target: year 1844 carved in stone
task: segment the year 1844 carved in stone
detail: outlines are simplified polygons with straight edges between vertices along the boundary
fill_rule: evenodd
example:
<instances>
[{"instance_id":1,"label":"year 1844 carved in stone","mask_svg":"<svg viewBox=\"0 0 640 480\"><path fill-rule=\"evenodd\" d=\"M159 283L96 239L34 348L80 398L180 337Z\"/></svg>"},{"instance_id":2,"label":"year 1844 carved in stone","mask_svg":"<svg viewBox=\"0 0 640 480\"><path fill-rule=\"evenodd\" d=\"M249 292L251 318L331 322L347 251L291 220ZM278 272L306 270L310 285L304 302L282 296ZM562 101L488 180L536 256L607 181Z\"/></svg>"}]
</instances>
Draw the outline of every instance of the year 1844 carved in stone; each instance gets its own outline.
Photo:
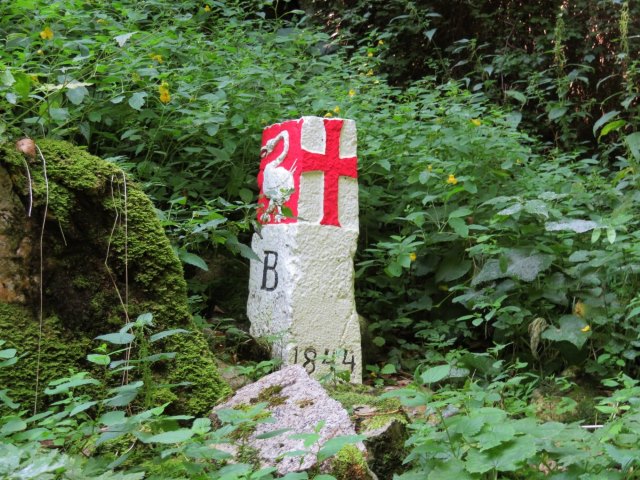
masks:
<instances>
[{"instance_id":1,"label":"year 1844 carved in stone","mask_svg":"<svg viewBox=\"0 0 640 480\"><path fill-rule=\"evenodd\" d=\"M257 179L260 189L258 220L262 225L261 231L253 235L252 248L261 261L251 260L248 308L252 335L266 338L272 343L272 354L287 364L299 364L316 377L326 374L331 366L351 372L351 382L361 382L362 372L360 328L354 300L354 272L353 263L358 233L358 196L355 122L351 120L313 117L302 118L268 126L263 133L260 172Z\"/></svg>"}]
</instances>

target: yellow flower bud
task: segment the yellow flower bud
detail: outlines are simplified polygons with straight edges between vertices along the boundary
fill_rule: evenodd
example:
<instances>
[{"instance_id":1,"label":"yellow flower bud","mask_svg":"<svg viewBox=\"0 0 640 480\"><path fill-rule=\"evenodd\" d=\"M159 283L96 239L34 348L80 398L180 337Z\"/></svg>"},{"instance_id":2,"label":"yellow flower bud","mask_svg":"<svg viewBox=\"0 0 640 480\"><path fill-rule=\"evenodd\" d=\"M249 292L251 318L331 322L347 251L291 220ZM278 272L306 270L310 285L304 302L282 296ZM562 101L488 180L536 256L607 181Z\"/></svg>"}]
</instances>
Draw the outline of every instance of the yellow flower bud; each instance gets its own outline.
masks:
<instances>
[{"instance_id":1,"label":"yellow flower bud","mask_svg":"<svg viewBox=\"0 0 640 480\"><path fill-rule=\"evenodd\" d=\"M480 119L472 119L470 120L472 124L476 126L476 127L481 125L481 123L482 123Z\"/></svg>"},{"instance_id":2,"label":"yellow flower bud","mask_svg":"<svg viewBox=\"0 0 640 480\"><path fill-rule=\"evenodd\" d=\"M166 104L170 102L171 98L169 91L168 84L167 82L162 82L158 89L159 91L159 99L162 103Z\"/></svg>"},{"instance_id":3,"label":"yellow flower bud","mask_svg":"<svg viewBox=\"0 0 640 480\"><path fill-rule=\"evenodd\" d=\"M448 178L446 182L448 184L456 185L458 182L457 178L453 174L449 174Z\"/></svg>"},{"instance_id":4,"label":"yellow flower bud","mask_svg":"<svg viewBox=\"0 0 640 480\"><path fill-rule=\"evenodd\" d=\"M54 37L54 33L51 28L49 26L45 27L43 31L40 32L40 37L44 40L52 40Z\"/></svg>"},{"instance_id":5,"label":"yellow flower bud","mask_svg":"<svg viewBox=\"0 0 640 480\"><path fill-rule=\"evenodd\" d=\"M355 90L351 89L350 89L348 93L349 96L352 97L356 94Z\"/></svg>"}]
</instances>

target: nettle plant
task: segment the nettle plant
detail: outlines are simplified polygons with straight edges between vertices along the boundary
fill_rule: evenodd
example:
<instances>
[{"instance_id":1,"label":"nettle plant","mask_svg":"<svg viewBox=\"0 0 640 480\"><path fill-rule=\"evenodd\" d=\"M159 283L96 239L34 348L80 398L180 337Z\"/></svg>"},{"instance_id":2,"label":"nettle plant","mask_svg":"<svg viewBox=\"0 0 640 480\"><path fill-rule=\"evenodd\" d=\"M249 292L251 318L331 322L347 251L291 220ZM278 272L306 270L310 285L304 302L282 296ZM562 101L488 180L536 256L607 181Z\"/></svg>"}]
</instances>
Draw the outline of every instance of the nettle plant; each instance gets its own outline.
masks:
<instances>
[{"instance_id":1,"label":"nettle plant","mask_svg":"<svg viewBox=\"0 0 640 480\"><path fill-rule=\"evenodd\" d=\"M532 404L523 400L538 383L538 377L526 373L526 363L507 364L497 358L498 348L487 354L465 354L446 363L416 371L414 386L387 395L397 396L409 407L426 408L426 415L410 425L411 434L407 444L410 452L405 461L411 468L397 478L404 480L425 479L433 480L454 478L475 479L511 478L516 479L578 478L591 479L601 478L622 479L640 478L637 470L640 459L637 431L640 419L638 382L624 375L602 382L606 387L618 389L610 396L599 398L596 407L595 423L588 423L593 418L584 418L575 423L541 422L535 418ZM576 408L576 402L566 398L555 406L558 413Z\"/></svg>"}]
</instances>

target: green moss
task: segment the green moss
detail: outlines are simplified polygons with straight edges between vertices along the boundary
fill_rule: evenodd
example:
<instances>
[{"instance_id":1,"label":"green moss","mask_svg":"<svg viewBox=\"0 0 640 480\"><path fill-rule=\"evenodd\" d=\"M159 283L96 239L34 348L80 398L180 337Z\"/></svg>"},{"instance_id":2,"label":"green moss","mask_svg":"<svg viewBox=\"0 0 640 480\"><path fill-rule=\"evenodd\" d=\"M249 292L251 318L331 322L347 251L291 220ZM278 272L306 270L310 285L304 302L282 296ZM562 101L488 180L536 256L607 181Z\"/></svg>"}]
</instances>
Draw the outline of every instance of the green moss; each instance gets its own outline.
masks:
<instances>
[{"instance_id":1,"label":"green moss","mask_svg":"<svg viewBox=\"0 0 640 480\"><path fill-rule=\"evenodd\" d=\"M284 387L281 385L273 385L262 390L256 398L251 399L252 404L263 402L268 403L270 407L281 405L285 403L287 397L280 395L280 394Z\"/></svg>"},{"instance_id":2,"label":"green moss","mask_svg":"<svg viewBox=\"0 0 640 480\"><path fill-rule=\"evenodd\" d=\"M0 301L0 337L7 341L3 348L14 348L18 350L19 362L14 367L0 369L0 385L10 388L12 398L22 404L23 408L32 406L35 394L36 376L38 357L39 321L27 307L2 303ZM89 340L75 336L63 328L62 323L57 317L43 318L40 360L39 399L40 406L47 398L41 393L50 381L77 373L89 347Z\"/></svg>"},{"instance_id":3,"label":"green moss","mask_svg":"<svg viewBox=\"0 0 640 480\"><path fill-rule=\"evenodd\" d=\"M55 376L70 365L83 370L83 358L97 343L92 340L95 336L116 330L129 319L134 320L139 313L150 312L154 315L154 332L181 327L191 331L190 335L178 335L153 344L154 353L172 351L177 353L175 360L153 365L159 384L184 384L171 392L159 387L155 392L158 401L177 397L176 408L194 414L204 414L231 391L218 374L214 358L202 334L192 323L187 304L187 292L181 264L175 255L156 216L152 203L135 183L123 180L123 174L119 168L65 142L38 139L38 144L46 160L49 194L47 199L42 163L38 157L28 160L33 181L34 211L31 219L34 247L39 245L40 222L47 202L48 212L44 238L44 301L46 317L57 318L56 331L60 341L46 337L43 345L56 341L58 359L50 359L61 366L47 365L46 379ZM15 191L27 202L28 188L23 159L12 144L0 144L0 162L9 172ZM0 320L8 326L0 334L10 340L21 337L20 332L14 332L10 319ZM39 278L38 254L25 274ZM39 290L30 294L34 302L39 298ZM120 299L128 298L127 313ZM30 327L30 335L37 339ZM16 346L21 353L24 347Z\"/></svg>"},{"instance_id":4,"label":"green moss","mask_svg":"<svg viewBox=\"0 0 640 480\"><path fill-rule=\"evenodd\" d=\"M362 452L354 445L345 445L336 455L332 462L331 473L337 480L368 480L371 478L367 464Z\"/></svg>"},{"instance_id":5,"label":"green moss","mask_svg":"<svg viewBox=\"0 0 640 480\"><path fill-rule=\"evenodd\" d=\"M399 400L395 398L380 398L380 392L372 391L369 387L362 385L344 384L340 384L329 390L330 396L342 404L345 409L352 415L354 412L354 407L365 405L375 410L373 415L362 418L358 418L359 424L359 431L368 431L376 429L386 425L394 420L406 425L408 421L406 416L403 412L401 404Z\"/></svg>"}]
</instances>

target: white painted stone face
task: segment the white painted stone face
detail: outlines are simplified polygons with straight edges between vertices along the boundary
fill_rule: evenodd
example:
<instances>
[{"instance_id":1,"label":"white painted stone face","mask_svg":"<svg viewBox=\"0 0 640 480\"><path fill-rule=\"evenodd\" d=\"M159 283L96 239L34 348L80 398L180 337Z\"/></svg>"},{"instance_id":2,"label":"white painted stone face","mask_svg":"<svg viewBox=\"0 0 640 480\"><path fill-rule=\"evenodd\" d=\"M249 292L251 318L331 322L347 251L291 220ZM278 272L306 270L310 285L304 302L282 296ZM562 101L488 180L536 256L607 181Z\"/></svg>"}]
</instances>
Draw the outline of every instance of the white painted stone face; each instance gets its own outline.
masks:
<instances>
[{"instance_id":1,"label":"white painted stone face","mask_svg":"<svg viewBox=\"0 0 640 480\"><path fill-rule=\"evenodd\" d=\"M284 160L277 144L263 159L261 170L266 171L270 161L277 161L292 172L297 190L283 205L298 215L294 218L279 219L276 214L259 212L258 217L264 224L260 233L253 234L252 249L262 261L251 260L248 309L252 335L265 338L271 342L273 356L281 359L286 364L300 364L313 376L320 377L328 372L331 362L340 370L349 370L352 382L361 382L362 368L360 327L355 306L353 257L355 253L358 233L358 186L355 172L356 136L355 121L304 116L299 120L268 127L263 138L263 146L277 136L289 138L290 144L281 148L288 153ZM289 134L280 134L286 128Z\"/></svg>"}]
</instances>

